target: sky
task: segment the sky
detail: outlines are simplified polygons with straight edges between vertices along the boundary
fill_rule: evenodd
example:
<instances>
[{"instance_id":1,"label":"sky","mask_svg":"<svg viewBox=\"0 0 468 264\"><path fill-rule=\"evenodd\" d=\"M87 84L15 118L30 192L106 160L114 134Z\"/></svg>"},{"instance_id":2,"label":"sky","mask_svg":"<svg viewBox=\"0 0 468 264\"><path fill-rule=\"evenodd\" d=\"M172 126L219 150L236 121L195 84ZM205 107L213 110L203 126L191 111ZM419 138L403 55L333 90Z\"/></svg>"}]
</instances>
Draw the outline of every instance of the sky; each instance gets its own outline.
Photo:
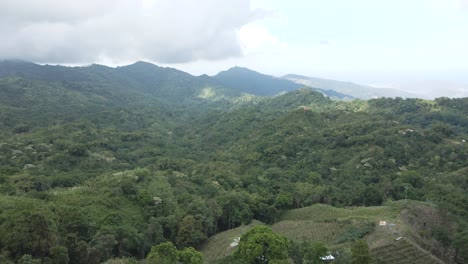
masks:
<instances>
[{"instance_id":1,"label":"sky","mask_svg":"<svg viewBox=\"0 0 468 264\"><path fill-rule=\"evenodd\" d=\"M85 65L96 63L113 66L129 64L139 60L148 61L159 65L181 69L195 75L206 74L213 75L234 66L243 66L269 75L281 76L289 73L369 84L388 86L395 82L438 80L468 84L468 0L240 0L72 0L0 0L0 59L19 59L40 63L71 65Z\"/></svg>"}]
</instances>

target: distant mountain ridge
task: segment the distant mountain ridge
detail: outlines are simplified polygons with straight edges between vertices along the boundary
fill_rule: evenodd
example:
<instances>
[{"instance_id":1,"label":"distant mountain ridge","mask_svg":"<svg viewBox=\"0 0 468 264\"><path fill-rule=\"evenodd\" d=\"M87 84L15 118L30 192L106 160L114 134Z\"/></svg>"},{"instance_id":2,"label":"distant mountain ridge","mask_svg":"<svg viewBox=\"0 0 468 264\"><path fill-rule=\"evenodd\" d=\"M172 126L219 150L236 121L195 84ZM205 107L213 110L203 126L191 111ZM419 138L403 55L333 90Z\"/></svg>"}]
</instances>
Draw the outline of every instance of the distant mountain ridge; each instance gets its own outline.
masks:
<instances>
[{"instance_id":1,"label":"distant mountain ridge","mask_svg":"<svg viewBox=\"0 0 468 264\"><path fill-rule=\"evenodd\" d=\"M253 94L259 96L274 96L280 94L297 90L304 87L305 85L296 83L285 79L263 74L246 68L236 66L229 69L230 70L223 71L214 76L213 78L219 81L224 86L246 93ZM353 97L347 94L342 93L325 88L319 88L314 86L306 85L311 88L320 92L326 96L338 99L353 99Z\"/></svg>"},{"instance_id":2,"label":"distant mountain ridge","mask_svg":"<svg viewBox=\"0 0 468 264\"><path fill-rule=\"evenodd\" d=\"M196 98L208 99L212 100L241 97L246 94L257 96L272 96L297 90L304 87L304 85L280 78L264 74L245 68L235 67L211 77L207 75L195 76L173 68L162 67L146 62L141 61L128 65L114 68L102 65L94 64L89 66L73 67L54 65L40 65L23 61L0 61L0 78L11 76L61 82L87 82L111 85L113 89L127 90L146 96L154 96L173 101L177 101ZM337 99L354 99L353 96L325 88L310 87L326 96Z\"/></svg>"},{"instance_id":3,"label":"distant mountain ridge","mask_svg":"<svg viewBox=\"0 0 468 264\"><path fill-rule=\"evenodd\" d=\"M210 100L226 98L233 98L243 96L240 92L222 87L214 79L203 76L197 77L173 68L166 68L145 62L139 62L129 65L115 68L94 64L90 66L75 67L40 65L29 62L19 61L0 61L0 78L11 77L17 77L51 82L74 83L86 83L94 87L105 86L108 91L117 91L141 96L158 98L166 101L179 102L186 100L192 100L207 99L207 96L202 96L209 91L210 96Z\"/></svg>"},{"instance_id":4,"label":"distant mountain ridge","mask_svg":"<svg viewBox=\"0 0 468 264\"><path fill-rule=\"evenodd\" d=\"M115 68L96 64L88 66L73 67L53 65L41 65L30 62L15 60L0 61L0 78L12 76L58 82L77 82L105 86L109 89L118 90L125 93L129 92L148 97L156 97L167 101L180 102L187 100L215 100L240 98L249 94L253 96L273 96L297 90L307 86L330 98L339 100L368 99L383 97L423 98L425 97L420 93L405 92L409 89L378 88L347 82L289 74L282 77L277 77L260 73L243 67L233 67L214 76L203 75L199 76L194 76L188 73L174 68L162 67L146 62L141 61L128 65Z\"/></svg>"},{"instance_id":5,"label":"distant mountain ridge","mask_svg":"<svg viewBox=\"0 0 468 264\"><path fill-rule=\"evenodd\" d=\"M284 79L289 80L298 84L324 89L329 89L341 93L348 94L356 98L365 99L369 99L383 97L392 97L415 98L419 97L421 96L415 93L406 92L402 90L387 88L376 88L371 86L361 85L350 82L346 82L327 79L303 76L294 74L289 74L282 77Z\"/></svg>"},{"instance_id":6,"label":"distant mountain ridge","mask_svg":"<svg viewBox=\"0 0 468 264\"><path fill-rule=\"evenodd\" d=\"M243 92L263 96L273 96L282 93L297 90L303 86L296 83L260 73L246 68L238 67L233 67L226 71L222 71L213 77L213 78L217 80L222 84L233 89L236 89Z\"/></svg>"}]
</instances>

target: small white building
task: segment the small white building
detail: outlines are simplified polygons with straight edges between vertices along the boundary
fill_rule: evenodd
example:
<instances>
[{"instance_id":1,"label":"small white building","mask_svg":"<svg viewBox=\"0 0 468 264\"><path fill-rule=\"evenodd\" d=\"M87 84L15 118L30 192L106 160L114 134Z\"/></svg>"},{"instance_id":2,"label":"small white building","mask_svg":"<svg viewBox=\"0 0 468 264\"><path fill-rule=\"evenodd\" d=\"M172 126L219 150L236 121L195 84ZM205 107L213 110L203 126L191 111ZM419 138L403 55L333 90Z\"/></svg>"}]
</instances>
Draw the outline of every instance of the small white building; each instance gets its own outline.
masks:
<instances>
[{"instance_id":1,"label":"small white building","mask_svg":"<svg viewBox=\"0 0 468 264\"><path fill-rule=\"evenodd\" d=\"M321 260L328 261L335 260L335 257L330 254L329 255L321 257L320 258Z\"/></svg>"}]
</instances>

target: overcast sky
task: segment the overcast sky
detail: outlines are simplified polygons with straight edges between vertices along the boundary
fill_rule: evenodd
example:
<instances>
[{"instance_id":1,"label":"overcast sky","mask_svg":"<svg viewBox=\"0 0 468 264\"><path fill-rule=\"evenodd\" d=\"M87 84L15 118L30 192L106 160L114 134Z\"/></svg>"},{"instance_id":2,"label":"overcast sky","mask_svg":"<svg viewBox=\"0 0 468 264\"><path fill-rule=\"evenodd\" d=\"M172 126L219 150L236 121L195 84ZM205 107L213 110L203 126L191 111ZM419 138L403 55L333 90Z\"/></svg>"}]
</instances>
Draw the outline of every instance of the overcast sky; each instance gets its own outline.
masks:
<instances>
[{"instance_id":1,"label":"overcast sky","mask_svg":"<svg viewBox=\"0 0 468 264\"><path fill-rule=\"evenodd\" d=\"M468 83L468 0L232 0L32 0L0 0L0 59L21 59L41 63L76 65L98 63L116 66L143 60L184 70L196 75L204 73L213 74L236 65L279 76L289 73L367 83L389 83L393 81L437 79Z\"/></svg>"}]
</instances>

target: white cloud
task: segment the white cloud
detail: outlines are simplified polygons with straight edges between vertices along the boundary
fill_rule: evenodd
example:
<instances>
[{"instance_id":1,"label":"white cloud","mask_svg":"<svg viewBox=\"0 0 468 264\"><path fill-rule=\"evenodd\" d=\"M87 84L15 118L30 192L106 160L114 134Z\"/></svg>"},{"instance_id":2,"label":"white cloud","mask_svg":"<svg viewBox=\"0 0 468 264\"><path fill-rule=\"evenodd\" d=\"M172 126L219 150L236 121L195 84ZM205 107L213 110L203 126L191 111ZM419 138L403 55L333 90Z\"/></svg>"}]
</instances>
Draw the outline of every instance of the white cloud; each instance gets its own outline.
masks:
<instances>
[{"instance_id":1,"label":"white cloud","mask_svg":"<svg viewBox=\"0 0 468 264\"><path fill-rule=\"evenodd\" d=\"M468 0L459 0L460 7L463 9L468 9Z\"/></svg>"},{"instance_id":2,"label":"white cloud","mask_svg":"<svg viewBox=\"0 0 468 264\"><path fill-rule=\"evenodd\" d=\"M239 34L240 40L242 44L243 49L246 54L250 53L255 52L266 46L279 46L284 45L279 42L277 38L272 35L267 29L259 25L253 24L247 24L240 29Z\"/></svg>"},{"instance_id":3,"label":"white cloud","mask_svg":"<svg viewBox=\"0 0 468 264\"><path fill-rule=\"evenodd\" d=\"M200 60L214 60L242 56L242 46L247 38L241 36L243 43L239 39L239 33L243 27L251 22L265 17L267 13L261 10L250 10L250 0L201 0L197 1L187 0L102 0L98 1L92 0L47 0L39 1L17 0L0 0L0 34L2 38L0 45L0 59L9 58L23 59L38 62L63 63L87 63L110 58L115 61L149 60L164 63L176 63ZM262 41L258 39L248 42L251 47L255 41Z\"/></svg>"},{"instance_id":4,"label":"white cloud","mask_svg":"<svg viewBox=\"0 0 468 264\"><path fill-rule=\"evenodd\" d=\"M435 11L441 12L449 10L464 9L468 9L468 0L432 0L432 6Z\"/></svg>"},{"instance_id":5,"label":"white cloud","mask_svg":"<svg viewBox=\"0 0 468 264\"><path fill-rule=\"evenodd\" d=\"M334 41L330 40L320 40L320 45L328 47L333 47L337 44Z\"/></svg>"}]
</instances>

